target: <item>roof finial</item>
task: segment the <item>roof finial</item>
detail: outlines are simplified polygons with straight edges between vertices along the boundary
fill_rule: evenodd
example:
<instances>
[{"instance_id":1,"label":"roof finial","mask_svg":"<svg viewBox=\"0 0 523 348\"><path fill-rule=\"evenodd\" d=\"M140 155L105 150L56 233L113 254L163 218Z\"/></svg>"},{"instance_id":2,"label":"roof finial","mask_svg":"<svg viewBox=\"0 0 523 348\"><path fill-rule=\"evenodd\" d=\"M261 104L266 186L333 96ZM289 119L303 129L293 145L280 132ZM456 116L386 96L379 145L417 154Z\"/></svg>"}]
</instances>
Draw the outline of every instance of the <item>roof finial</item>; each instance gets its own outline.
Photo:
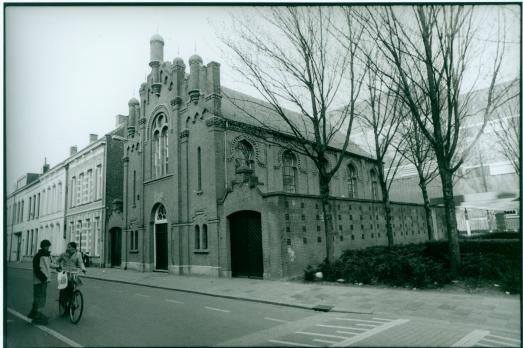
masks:
<instances>
[{"instance_id":1,"label":"roof finial","mask_svg":"<svg viewBox=\"0 0 523 348\"><path fill-rule=\"evenodd\" d=\"M195 41L194 43L194 53L198 52L197 51L197 45Z\"/></svg>"}]
</instances>

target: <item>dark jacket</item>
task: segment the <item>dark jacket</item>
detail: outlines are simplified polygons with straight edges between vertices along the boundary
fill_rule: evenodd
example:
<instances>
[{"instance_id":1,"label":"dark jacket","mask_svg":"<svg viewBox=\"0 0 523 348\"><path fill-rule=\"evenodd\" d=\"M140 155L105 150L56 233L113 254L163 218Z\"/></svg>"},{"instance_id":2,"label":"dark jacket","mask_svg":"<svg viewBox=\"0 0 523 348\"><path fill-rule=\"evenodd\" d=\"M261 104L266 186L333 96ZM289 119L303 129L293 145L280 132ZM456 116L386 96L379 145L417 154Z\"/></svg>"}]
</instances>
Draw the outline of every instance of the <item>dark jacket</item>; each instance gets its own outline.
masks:
<instances>
[{"instance_id":1,"label":"dark jacket","mask_svg":"<svg viewBox=\"0 0 523 348\"><path fill-rule=\"evenodd\" d=\"M51 264L50 253L49 251L45 251L41 248L34 257L33 260L33 266L34 284L45 283L49 281L48 279L50 274L50 268Z\"/></svg>"}]
</instances>

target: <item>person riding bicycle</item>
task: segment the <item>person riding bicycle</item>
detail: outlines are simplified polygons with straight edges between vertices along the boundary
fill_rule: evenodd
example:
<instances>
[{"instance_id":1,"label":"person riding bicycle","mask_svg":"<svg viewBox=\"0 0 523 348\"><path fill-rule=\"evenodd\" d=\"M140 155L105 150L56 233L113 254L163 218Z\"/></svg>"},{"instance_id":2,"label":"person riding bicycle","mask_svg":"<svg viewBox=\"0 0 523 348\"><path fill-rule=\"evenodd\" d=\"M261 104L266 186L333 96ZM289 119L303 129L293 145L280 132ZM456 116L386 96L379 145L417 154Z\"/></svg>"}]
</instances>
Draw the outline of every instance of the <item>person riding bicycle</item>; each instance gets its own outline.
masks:
<instances>
[{"instance_id":1,"label":"person riding bicycle","mask_svg":"<svg viewBox=\"0 0 523 348\"><path fill-rule=\"evenodd\" d=\"M59 256L57 260L58 270L62 270L70 272L76 272L80 270L84 273L86 273L86 269L82 259L81 253L77 251L77 244L74 242L69 242L67 246L66 252ZM73 289L73 284L74 278L68 273L68 286L64 289L60 290L59 300L63 303L71 296Z\"/></svg>"}]
</instances>

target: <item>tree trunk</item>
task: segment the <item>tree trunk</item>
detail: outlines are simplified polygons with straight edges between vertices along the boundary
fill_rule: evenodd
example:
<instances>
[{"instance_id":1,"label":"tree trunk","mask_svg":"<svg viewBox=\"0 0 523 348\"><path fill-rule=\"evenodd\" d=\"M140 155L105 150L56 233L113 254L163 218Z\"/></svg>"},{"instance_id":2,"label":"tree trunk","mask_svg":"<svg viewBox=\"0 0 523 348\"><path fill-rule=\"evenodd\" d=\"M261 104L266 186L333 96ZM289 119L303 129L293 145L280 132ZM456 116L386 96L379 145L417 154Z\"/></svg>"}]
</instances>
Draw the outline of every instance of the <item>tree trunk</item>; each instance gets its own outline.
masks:
<instances>
[{"instance_id":1,"label":"tree trunk","mask_svg":"<svg viewBox=\"0 0 523 348\"><path fill-rule=\"evenodd\" d=\"M382 182L381 187L382 191L382 195L385 211L385 223L388 242L389 247L393 245L394 243L394 239L392 227L392 219L391 212L392 212L391 205L388 190L385 183L384 185Z\"/></svg>"},{"instance_id":2,"label":"tree trunk","mask_svg":"<svg viewBox=\"0 0 523 348\"><path fill-rule=\"evenodd\" d=\"M333 243L333 230L331 209L330 200L329 196L330 196L329 180L321 175L319 175L320 185L320 195L322 200L322 204L324 220L325 238L326 254L326 258L329 262L333 261L334 248Z\"/></svg>"},{"instance_id":3,"label":"tree trunk","mask_svg":"<svg viewBox=\"0 0 523 348\"><path fill-rule=\"evenodd\" d=\"M455 203L453 193L452 173L442 165L439 170L442 183L443 196L445 209L445 214L447 231L447 235L449 247L450 267L450 273L452 277L457 276L461 265L460 250L459 246L457 224L455 212Z\"/></svg>"},{"instance_id":4,"label":"tree trunk","mask_svg":"<svg viewBox=\"0 0 523 348\"><path fill-rule=\"evenodd\" d=\"M432 218L431 207L429 199L425 180L420 180L419 186L420 186L422 192L423 198L424 206L426 221L428 236L429 240L433 240L435 239L434 232L433 220Z\"/></svg>"}]
</instances>

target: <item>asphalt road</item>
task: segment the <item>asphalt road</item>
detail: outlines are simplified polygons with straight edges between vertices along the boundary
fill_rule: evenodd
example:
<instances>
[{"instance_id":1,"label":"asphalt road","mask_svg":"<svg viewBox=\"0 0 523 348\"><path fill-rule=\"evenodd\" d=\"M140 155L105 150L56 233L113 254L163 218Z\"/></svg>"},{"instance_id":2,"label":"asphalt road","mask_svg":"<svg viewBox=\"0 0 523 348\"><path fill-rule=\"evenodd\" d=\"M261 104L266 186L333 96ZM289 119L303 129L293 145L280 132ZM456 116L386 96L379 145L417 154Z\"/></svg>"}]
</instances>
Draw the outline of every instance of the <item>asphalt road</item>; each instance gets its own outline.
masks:
<instances>
[{"instance_id":1,"label":"asphalt road","mask_svg":"<svg viewBox=\"0 0 523 348\"><path fill-rule=\"evenodd\" d=\"M44 313L51 318L49 324L44 327L30 324L25 316L30 310L32 299L32 276L30 270L8 269L5 290L4 346L9 347L102 347L199 346L291 346L295 347L338 346L493 346L499 347L520 346L519 332L497 330L422 318L350 313L325 313L296 308L215 297L84 278L84 284L81 288L85 299L85 310L79 325L74 325L66 318L59 318L58 313L56 281L52 282L48 289L48 300Z\"/></svg>"}]
</instances>

